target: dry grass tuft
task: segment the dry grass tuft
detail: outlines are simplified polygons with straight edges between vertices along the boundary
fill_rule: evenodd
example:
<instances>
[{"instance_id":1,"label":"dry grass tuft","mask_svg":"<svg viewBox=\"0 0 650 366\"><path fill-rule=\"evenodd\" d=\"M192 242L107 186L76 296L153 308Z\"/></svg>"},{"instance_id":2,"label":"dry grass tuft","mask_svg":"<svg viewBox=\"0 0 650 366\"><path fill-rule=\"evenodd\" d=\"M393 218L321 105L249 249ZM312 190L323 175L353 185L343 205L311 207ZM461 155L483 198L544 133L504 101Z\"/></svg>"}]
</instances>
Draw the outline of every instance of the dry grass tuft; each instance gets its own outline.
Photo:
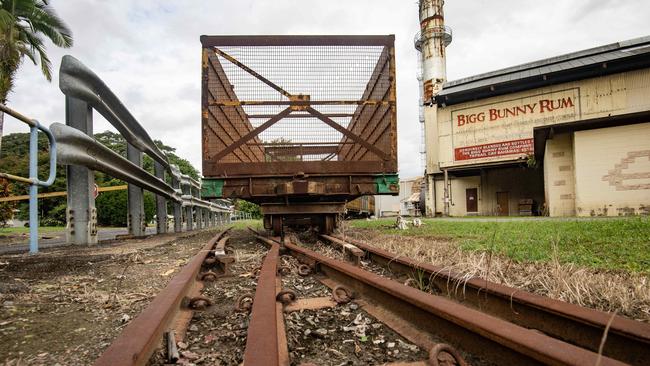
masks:
<instances>
[{"instance_id":1,"label":"dry grass tuft","mask_svg":"<svg viewBox=\"0 0 650 366\"><path fill-rule=\"evenodd\" d=\"M461 274L465 280L477 277L552 298L603 311L615 311L619 314L635 320L650 322L650 285L648 276L621 271L608 271L579 267L572 264L560 263L555 254L550 262L518 262L488 250L480 252L460 251L458 244L450 240L442 240L431 237L411 237L385 234L364 230L346 230L345 235L371 243L379 248L420 261L434 264ZM457 287L462 290L463 283L457 283Z\"/></svg>"}]
</instances>

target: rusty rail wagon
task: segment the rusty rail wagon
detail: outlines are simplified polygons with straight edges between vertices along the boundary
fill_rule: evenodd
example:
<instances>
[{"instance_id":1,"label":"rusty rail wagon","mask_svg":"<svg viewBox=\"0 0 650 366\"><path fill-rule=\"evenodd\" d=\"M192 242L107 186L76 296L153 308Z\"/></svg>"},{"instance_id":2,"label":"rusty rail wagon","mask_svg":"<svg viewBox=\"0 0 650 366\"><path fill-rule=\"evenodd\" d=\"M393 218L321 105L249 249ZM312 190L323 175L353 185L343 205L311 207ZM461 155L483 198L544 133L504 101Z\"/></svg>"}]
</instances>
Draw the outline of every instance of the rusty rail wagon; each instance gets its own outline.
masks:
<instances>
[{"instance_id":1,"label":"rusty rail wagon","mask_svg":"<svg viewBox=\"0 0 650 366\"><path fill-rule=\"evenodd\" d=\"M279 235L284 225L305 224L319 226L322 232L331 232L336 226L337 217L344 212L345 203L363 195L398 194L395 66L394 35L382 36L202 36L202 150L204 179L202 194L203 198L239 198L259 204L264 215L264 226Z\"/></svg>"}]
</instances>

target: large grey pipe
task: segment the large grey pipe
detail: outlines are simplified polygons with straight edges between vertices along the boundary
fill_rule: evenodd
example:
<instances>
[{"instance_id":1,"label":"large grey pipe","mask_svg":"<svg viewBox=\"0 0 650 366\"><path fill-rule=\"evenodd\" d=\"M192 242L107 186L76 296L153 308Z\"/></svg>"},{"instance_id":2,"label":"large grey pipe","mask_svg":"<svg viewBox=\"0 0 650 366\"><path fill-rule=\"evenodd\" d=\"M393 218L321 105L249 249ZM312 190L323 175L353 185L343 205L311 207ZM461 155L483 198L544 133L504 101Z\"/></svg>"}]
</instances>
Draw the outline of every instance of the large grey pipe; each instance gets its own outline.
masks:
<instances>
[{"instance_id":1,"label":"large grey pipe","mask_svg":"<svg viewBox=\"0 0 650 366\"><path fill-rule=\"evenodd\" d=\"M118 130L131 145L146 153L169 170L169 163L166 156L160 151L146 131L104 82L91 70L75 58L66 54L62 59L60 70L59 87L65 95L85 101L96 110Z\"/></svg>"},{"instance_id":2,"label":"large grey pipe","mask_svg":"<svg viewBox=\"0 0 650 366\"><path fill-rule=\"evenodd\" d=\"M142 188L176 202L182 201L180 195L170 186L160 179L149 173L140 167L132 163L77 129L58 123L54 123L49 127L57 142L57 159L59 163L69 165L77 165L100 171L138 186Z\"/></svg>"}]
</instances>

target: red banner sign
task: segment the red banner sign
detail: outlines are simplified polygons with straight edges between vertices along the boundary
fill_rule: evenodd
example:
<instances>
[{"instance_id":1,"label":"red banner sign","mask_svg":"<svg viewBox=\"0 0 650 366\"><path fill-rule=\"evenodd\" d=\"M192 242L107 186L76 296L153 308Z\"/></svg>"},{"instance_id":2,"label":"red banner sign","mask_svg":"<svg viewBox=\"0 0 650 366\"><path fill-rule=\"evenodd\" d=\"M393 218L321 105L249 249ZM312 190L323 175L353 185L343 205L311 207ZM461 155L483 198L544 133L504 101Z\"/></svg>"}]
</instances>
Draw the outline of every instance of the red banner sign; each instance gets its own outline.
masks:
<instances>
[{"instance_id":1,"label":"red banner sign","mask_svg":"<svg viewBox=\"0 0 650 366\"><path fill-rule=\"evenodd\" d=\"M457 148L455 150L455 160L465 160L517 154L529 154L533 152L533 139L522 139L518 140L506 141L480 145Z\"/></svg>"}]
</instances>

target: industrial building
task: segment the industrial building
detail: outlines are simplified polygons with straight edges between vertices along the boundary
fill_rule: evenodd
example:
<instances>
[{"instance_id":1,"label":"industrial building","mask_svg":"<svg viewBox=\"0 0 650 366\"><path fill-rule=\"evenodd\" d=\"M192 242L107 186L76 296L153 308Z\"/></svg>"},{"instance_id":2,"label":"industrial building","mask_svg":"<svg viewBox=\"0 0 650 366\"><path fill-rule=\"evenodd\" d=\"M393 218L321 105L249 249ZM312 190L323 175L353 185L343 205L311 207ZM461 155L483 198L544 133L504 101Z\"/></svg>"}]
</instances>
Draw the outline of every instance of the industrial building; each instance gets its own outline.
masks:
<instances>
[{"instance_id":1,"label":"industrial building","mask_svg":"<svg viewBox=\"0 0 650 366\"><path fill-rule=\"evenodd\" d=\"M374 214L376 218L398 216L407 216L411 217L420 216L421 189L423 177L418 177L399 179L399 195L380 195L375 196Z\"/></svg>"},{"instance_id":2,"label":"industrial building","mask_svg":"<svg viewBox=\"0 0 650 366\"><path fill-rule=\"evenodd\" d=\"M426 215L511 215L600 216L641 215L650 213L650 36L589 49L449 82L445 81L444 51L451 40L451 31L443 25L442 1L422 1L420 5L422 34L416 41L416 47L422 52L423 84L422 88L425 131L427 188Z\"/></svg>"}]
</instances>

